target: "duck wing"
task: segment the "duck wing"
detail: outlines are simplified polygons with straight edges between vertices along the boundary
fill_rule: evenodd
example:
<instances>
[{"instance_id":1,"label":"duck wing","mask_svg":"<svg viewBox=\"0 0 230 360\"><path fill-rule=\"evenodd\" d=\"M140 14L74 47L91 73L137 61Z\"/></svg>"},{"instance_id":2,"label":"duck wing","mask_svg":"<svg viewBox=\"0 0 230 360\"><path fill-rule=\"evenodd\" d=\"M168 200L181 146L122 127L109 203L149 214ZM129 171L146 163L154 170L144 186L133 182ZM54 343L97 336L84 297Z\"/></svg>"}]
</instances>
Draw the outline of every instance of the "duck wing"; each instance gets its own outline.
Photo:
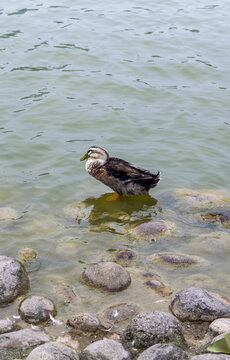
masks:
<instances>
[{"instance_id":1,"label":"duck wing","mask_svg":"<svg viewBox=\"0 0 230 360\"><path fill-rule=\"evenodd\" d=\"M109 176L113 177L120 180L124 183L127 184L130 182L139 183L143 185L141 186L148 187L154 187L159 182L160 178L160 173L158 172L157 174L153 174L147 170L144 169L136 166L128 162L118 158L115 158L111 157L107 163L103 166Z\"/></svg>"}]
</instances>

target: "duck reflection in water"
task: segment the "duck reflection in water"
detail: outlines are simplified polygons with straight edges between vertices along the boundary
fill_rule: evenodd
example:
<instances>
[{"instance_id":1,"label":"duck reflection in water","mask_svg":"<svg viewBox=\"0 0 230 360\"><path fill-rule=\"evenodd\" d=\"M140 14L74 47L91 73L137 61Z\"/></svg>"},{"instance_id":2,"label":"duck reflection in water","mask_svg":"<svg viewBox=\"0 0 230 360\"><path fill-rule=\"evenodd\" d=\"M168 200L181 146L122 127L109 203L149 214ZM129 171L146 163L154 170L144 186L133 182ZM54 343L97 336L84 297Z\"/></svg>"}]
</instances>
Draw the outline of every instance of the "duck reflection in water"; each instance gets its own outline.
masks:
<instances>
[{"instance_id":1,"label":"duck reflection in water","mask_svg":"<svg viewBox=\"0 0 230 360\"><path fill-rule=\"evenodd\" d=\"M157 200L153 198L148 194L140 196L123 196L115 201L107 201L108 196L112 194L106 193L97 198L91 197L86 199L77 205L76 203L76 208L79 207L84 215L84 220L87 220L88 223L93 226L91 230L98 231L104 231L104 230L116 232L114 229L116 223L118 226L127 225L131 225L137 221L150 220L157 212L156 208ZM81 215L75 219L79 222L80 224L82 220Z\"/></svg>"}]
</instances>

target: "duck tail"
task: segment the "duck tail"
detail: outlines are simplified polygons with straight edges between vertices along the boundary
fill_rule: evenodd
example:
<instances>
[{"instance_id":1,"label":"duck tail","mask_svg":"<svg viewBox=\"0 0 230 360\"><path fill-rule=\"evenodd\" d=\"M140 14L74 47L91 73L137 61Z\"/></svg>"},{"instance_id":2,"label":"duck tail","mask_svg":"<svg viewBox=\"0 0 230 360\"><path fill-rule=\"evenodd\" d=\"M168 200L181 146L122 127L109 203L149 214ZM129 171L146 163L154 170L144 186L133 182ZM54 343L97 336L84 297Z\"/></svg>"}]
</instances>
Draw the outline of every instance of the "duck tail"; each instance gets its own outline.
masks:
<instances>
[{"instance_id":1,"label":"duck tail","mask_svg":"<svg viewBox=\"0 0 230 360\"><path fill-rule=\"evenodd\" d=\"M161 178L161 172L160 174L159 170L157 174L153 174L152 176L152 180L150 188L152 188L156 187L159 182L160 182Z\"/></svg>"}]
</instances>

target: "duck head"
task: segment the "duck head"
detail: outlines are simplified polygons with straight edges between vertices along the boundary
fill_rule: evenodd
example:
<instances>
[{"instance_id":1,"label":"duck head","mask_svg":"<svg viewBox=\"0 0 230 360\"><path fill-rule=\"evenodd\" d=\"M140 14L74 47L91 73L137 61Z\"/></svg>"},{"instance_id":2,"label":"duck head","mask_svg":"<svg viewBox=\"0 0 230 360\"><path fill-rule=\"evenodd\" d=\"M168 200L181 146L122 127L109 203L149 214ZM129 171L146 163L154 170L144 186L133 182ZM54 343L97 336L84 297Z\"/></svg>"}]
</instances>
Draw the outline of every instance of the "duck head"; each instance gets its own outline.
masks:
<instances>
[{"instance_id":1,"label":"duck head","mask_svg":"<svg viewBox=\"0 0 230 360\"><path fill-rule=\"evenodd\" d=\"M89 172L92 167L96 167L103 166L109 159L109 155L107 151L101 147L97 146L91 146L84 156L80 159L80 161L87 160L86 163L86 170Z\"/></svg>"}]
</instances>

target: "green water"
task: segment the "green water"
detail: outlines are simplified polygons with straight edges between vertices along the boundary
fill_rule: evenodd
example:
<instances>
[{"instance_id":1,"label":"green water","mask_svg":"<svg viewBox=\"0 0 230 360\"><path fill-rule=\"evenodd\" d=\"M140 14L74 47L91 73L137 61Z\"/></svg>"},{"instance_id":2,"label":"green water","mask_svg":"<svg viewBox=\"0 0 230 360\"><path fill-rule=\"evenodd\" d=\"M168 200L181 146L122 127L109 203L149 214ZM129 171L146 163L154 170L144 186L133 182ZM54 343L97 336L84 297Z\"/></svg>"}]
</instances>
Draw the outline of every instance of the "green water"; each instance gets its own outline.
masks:
<instances>
[{"instance_id":1,"label":"green water","mask_svg":"<svg viewBox=\"0 0 230 360\"><path fill-rule=\"evenodd\" d=\"M20 248L29 247L37 250L41 264L40 270L30 273L31 287L30 293L44 293L55 299L62 314L68 311L61 296L57 295L56 286L61 283L70 284L79 297L79 306L75 311L100 310L105 306L124 301L136 301L145 309L167 306L167 299L154 305L161 297L145 287L142 279L135 275L135 268L151 268L159 272L174 291L192 285L203 286L230 296L230 289L226 281L229 276L229 245L208 250L206 246L194 246L193 239L200 235L219 231L228 236L230 230L201 224L192 216L197 212L186 207L185 202L175 207L170 200L173 190L177 188L228 190L230 174L229 161L229 137L230 133L229 104L230 63L229 58L230 4L225 0L218 3L211 1L191 2L171 1L151 2L144 0L137 3L128 1L107 2L55 0L28 1L2 0L0 6L0 150L1 158L0 181L0 195L1 207L13 207L18 213L17 219L8 223L1 222L0 254L16 257ZM106 148L112 156L120 157L152 171L161 170L163 178L159 186L150 192L153 199L126 199L110 204L106 203L104 194L110 190L89 176L79 159L91 145L100 145ZM131 270L132 286L119 294L109 294L88 288L80 283L80 276L86 264L112 259L113 250L126 247L137 252L137 262ZM174 222L178 230L172 235L154 243L132 241L126 233L126 226L133 222L158 218ZM186 269L172 269L157 267L146 260L148 255L160 251L174 251L203 256L207 262L206 266ZM87 202L87 215L80 223L64 212L69 203ZM16 310L16 303L8 307L8 312L13 314ZM94 211L89 219L89 210Z\"/></svg>"}]
</instances>

